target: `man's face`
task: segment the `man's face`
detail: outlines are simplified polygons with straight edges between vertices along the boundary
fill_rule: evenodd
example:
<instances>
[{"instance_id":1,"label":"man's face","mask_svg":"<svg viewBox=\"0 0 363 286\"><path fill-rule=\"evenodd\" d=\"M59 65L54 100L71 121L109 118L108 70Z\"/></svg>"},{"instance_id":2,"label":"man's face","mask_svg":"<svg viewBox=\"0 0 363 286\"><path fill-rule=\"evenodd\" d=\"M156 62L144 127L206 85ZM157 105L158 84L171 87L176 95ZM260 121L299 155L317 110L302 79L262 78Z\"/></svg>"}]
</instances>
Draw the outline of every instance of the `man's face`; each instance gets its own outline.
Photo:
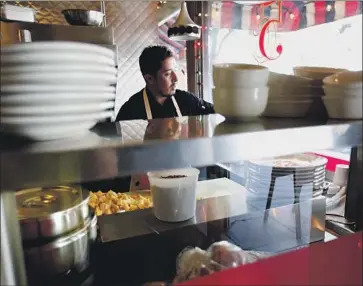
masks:
<instances>
[{"instance_id":1,"label":"man's face","mask_svg":"<svg viewBox=\"0 0 363 286\"><path fill-rule=\"evenodd\" d=\"M157 73L155 79L154 77L154 82L155 88L161 96L170 96L174 94L175 94L177 81L178 81L177 72L177 66L176 61L174 57L169 57L164 60L161 67Z\"/></svg>"}]
</instances>

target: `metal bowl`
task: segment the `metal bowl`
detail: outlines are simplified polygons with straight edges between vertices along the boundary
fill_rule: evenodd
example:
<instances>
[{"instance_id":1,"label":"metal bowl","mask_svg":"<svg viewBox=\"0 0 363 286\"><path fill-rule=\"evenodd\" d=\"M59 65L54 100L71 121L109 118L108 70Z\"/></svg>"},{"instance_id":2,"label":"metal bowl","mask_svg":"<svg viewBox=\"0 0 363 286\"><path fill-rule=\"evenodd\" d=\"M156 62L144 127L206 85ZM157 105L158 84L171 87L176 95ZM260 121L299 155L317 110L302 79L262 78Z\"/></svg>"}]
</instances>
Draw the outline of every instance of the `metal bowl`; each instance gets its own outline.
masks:
<instances>
[{"instance_id":1,"label":"metal bowl","mask_svg":"<svg viewBox=\"0 0 363 286\"><path fill-rule=\"evenodd\" d=\"M32 280L40 278L48 278L63 274L72 269L73 269L80 273L89 267L90 263L91 248L97 237L97 218L94 214L93 218L89 219L86 225L72 233L57 239L54 241L44 245L32 246L24 246L24 254L27 273L32 276Z\"/></svg>"},{"instance_id":2,"label":"metal bowl","mask_svg":"<svg viewBox=\"0 0 363 286\"><path fill-rule=\"evenodd\" d=\"M88 205L89 195L88 190L79 187L61 186L55 187L37 188L21 190L16 192L16 197L21 233L23 241L36 240L42 239L47 240L66 234L84 225L89 217L90 210Z\"/></svg>"},{"instance_id":3,"label":"metal bowl","mask_svg":"<svg viewBox=\"0 0 363 286\"><path fill-rule=\"evenodd\" d=\"M101 12L93 10L75 9L67 9L62 11L62 13L64 16L66 20L70 25L83 26L100 26L102 23L104 18L104 14Z\"/></svg>"}]
</instances>

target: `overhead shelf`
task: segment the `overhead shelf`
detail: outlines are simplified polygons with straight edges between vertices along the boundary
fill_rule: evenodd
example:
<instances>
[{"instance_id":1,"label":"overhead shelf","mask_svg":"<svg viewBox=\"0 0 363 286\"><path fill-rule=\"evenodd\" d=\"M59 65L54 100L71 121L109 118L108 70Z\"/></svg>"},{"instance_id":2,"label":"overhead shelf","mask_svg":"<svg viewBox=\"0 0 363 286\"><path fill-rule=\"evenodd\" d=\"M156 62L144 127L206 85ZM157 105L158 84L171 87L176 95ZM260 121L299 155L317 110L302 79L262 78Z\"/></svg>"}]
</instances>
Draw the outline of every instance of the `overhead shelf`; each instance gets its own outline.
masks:
<instances>
[{"instance_id":1,"label":"overhead shelf","mask_svg":"<svg viewBox=\"0 0 363 286\"><path fill-rule=\"evenodd\" d=\"M1 189L13 190L24 187L42 186L94 181L145 172L151 170L212 165L218 163L230 163L242 160L277 156L303 152L342 148L362 145L362 121L314 121L283 119L260 119L252 122L236 123L226 123L221 115L210 115L208 116L186 117L181 119L141 120L99 124L88 134L82 137L59 141L30 143L1 136Z\"/></svg>"}]
</instances>

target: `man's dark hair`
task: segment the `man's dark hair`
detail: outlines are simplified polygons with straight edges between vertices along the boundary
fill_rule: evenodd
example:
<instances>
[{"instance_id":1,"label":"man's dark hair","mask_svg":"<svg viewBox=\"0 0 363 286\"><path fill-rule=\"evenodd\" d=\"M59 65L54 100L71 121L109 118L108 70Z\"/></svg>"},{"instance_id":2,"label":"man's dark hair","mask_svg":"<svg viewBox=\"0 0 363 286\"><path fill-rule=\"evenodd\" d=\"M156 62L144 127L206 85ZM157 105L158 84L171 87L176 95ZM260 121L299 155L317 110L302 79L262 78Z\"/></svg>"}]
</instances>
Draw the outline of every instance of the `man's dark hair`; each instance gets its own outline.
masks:
<instances>
[{"instance_id":1,"label":"man's dark hair","mask_svg":"<svg viewBox=\"0 0 363 286\"><path fill-rule=\"evenodd\" d=\"M171 50L164 46L156 45L152 46L150 46L145 48L142 52L139 58L139 64L142 75L150 74L151 75L156 75L157 71L161 68L162 64L163 61L168 58L174 56Z\"/></svg>"}]
</instances>

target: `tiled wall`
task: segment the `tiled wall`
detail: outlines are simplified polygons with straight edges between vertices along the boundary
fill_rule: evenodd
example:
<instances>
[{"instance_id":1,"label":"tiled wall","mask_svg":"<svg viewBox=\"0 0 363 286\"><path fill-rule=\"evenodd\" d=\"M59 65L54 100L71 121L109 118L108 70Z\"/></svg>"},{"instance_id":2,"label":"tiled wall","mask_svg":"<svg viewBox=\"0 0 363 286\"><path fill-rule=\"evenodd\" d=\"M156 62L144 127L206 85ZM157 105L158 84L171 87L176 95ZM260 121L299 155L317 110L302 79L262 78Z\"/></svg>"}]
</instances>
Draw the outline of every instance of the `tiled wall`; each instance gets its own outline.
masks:
<instances>
[{"instance_id":1,"label":"tiled wall","mask_svg":"<svg viewBox=\"0 0 363 286\"><path fill-rule=\"evenodd\" d=\"M140 0L129 0L125 1L106 1L106 18L107 26L111 26L114 28L115 42L119 50L119 70L118 87L116 103L116 112L128 98L144 86L144 81L139 71L138 58L143 48L148 45L154 44L158 44L159 40L158 35L158 20L164 17L163 13L168 13L168 10L156 9L157 2L152 2ZM61 13L62 9L79 8L93 10L100 10L100 2L88 1L79 2L71 1L34 1L32 2L16 2L17 5L31 7L37 11L36 18L39 23L68 25Z\"/></svg>"}]
</instances>

